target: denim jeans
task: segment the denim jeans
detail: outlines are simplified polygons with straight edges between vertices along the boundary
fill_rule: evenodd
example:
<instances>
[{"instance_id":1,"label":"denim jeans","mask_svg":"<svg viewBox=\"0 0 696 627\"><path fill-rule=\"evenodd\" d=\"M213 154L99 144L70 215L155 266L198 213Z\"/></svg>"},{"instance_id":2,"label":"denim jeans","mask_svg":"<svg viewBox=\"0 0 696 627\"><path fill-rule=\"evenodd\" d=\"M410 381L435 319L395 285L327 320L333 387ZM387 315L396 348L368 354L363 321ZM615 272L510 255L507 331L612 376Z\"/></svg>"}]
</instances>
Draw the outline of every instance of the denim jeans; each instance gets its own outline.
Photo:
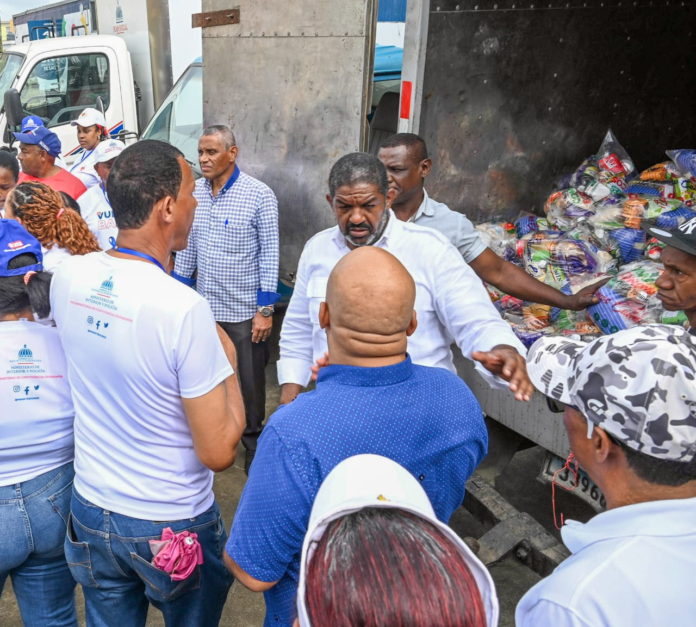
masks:
<instances>
[{"instance_id":1,"label":"denim jeans","mask_svg":"<svg viewBox=\"0 0 696 627\"><path fill-rule=\"evenodd\" d=\"M65 543L65 552L73 577L82 585L85 598L87 627L140 627L145 626L149 602L163 612L166 627L217 627L233 579L222 562L222 557L227 536L217 503L196 518L173 521L150 521L132 518L105 510L88 501L73 489L72 512ZM184 581L172 581L170 575L151 564L153 557L148 540L160 540L165 527L169 527L176 533L185 530L196 533L203 550L204 562Z\"/></svg>"},{"instance_id":2,"label":"denim jeans","mask_svg":"<svg viewBox=\"0 0 696 627\"><path fill-rule=\"evenodd\" d=\"M75 582L68 567L63 550L74 475L73 464L69 463L22 483L0 487L0 595L8 575L10 576L24 626L29 627L77 627L74 590Z\"/></svg>"}]
</instances>

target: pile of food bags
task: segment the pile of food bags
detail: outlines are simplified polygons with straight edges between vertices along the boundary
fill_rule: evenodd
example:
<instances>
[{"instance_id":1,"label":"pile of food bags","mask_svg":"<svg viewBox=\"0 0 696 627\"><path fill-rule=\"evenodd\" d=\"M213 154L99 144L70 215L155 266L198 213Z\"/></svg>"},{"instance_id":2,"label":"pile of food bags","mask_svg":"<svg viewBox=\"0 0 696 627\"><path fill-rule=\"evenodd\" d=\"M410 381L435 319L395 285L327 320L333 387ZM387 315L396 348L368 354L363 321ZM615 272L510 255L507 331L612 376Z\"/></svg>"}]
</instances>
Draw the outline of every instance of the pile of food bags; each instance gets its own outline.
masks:
<instances>
[{"instance_id":1,"label":"pile of food bags","mask_svg":"<svg viewBox=\"0 0 696 627\"><path fill-rule=\"evenodd\" d=\"M487 285L491 299L525 345L529 346L541 336L561 334L584 337L613 333L641 323L657 322L687 324L683 312L666 312L657 298L655 282L663 270L660 260L664 245L655 239L649 239L640 227L642 220L650 220L660 228L671 229L696 216L696 150L667 151L670 160L657 164L639 174L632 160L610 130L595 155L585 160L575 172L565 178L544 205L545 218L525 213L514 223L484 223L476 227L487 245L499 256L520 266L531 276L568 294L573 294L604 278L611 279L596 292L601 302L581 312L564 311L542 305L526 303Z\"/></svg>"}]
</instances>

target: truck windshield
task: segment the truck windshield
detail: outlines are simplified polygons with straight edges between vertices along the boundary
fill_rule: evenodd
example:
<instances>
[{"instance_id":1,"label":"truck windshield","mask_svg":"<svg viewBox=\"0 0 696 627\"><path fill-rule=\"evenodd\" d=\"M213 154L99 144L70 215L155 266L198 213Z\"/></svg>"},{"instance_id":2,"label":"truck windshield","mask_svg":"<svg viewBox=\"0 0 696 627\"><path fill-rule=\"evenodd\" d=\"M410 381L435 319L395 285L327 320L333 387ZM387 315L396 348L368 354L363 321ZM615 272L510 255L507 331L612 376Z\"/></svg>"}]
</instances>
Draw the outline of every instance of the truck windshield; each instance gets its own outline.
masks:
<instances>
[{"instance_id":1,"label":"truck windshield","mask_svg":"<svg viewBox=\"0 0 696 627\"><path fill-rule=\"evenodd\" d=\"M198 140L203 130L203 102L202 69L201 65L191 65L185 72L167 96L143 134L141 139L153 139L165 141L180 149L189 163L197 170L198 158Z\"/></svg>"},{"instance_id":2,"label":"truck windshield","mask_svg":"<svg viewBox=\"0 0 696 627\"><path fill-rule=\"evenodd\" d=\"M2 53L0 56L0 95L3 95L7 90L11 88L24 59L23 55Z\"/></svg>"}]
</instances>

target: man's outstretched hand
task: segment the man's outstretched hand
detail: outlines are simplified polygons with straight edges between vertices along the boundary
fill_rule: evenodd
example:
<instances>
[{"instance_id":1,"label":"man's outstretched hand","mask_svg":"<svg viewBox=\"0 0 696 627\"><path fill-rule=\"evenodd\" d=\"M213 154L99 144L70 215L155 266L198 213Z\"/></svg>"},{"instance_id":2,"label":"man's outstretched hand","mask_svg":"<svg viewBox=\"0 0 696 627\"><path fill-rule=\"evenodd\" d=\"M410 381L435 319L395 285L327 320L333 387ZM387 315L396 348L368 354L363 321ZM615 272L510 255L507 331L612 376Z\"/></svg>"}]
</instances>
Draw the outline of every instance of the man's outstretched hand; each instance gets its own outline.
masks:
<instances>
[{"instance_id":1,"label":"man's outstretched hand","mask_svg":"<svg viewBox=\"0 0 696 627\"><path fill-rule=\"evenodd\" d=\"M566 296L564 308L573 311L580 311L585 309L590 306L599 303L599 298L594 294L597 290L608 282L610 278L606 278L590 285L582 289L576 294Z\"/></svg>"},{"instance_id":2,"label":"man's outstretched hand","mask_svg":"<svg viewBox=\"0 0 696 627\"><path fill-rule=\"evenodd\" d=\"M525 358L518 353L513 347L506 345L500 345L493 347L489 352L475 351L472 355L472 359L481 363L485 369L510 383L509 389L515 394L515 398L520 401L530 401L534 389L533 385L527 373Z\"/></svg>"}]
</instances>

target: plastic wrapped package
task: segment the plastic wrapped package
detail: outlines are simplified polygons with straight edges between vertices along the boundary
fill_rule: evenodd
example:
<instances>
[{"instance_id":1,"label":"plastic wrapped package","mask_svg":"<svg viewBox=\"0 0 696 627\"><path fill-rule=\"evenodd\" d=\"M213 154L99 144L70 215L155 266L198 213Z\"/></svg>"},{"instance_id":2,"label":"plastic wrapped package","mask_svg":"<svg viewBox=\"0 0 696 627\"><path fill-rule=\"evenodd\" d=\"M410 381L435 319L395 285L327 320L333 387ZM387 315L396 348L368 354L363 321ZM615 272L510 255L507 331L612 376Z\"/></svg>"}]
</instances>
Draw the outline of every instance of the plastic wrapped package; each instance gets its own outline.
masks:
<instances>
[{"instance_id":1,"label":"plastic wrapped package","mask_svg":"<svg viewBox=\"0 0 696 627\"><path fill-rule=\"evenodd\" d=\"M585 194L590 197L593 201L597 201L609 196L612 192L609 186L599 181L600 172L596 158L593 156L585 160L570 179L568 187L572 187Z\"/></svg>"},{"instance_id":2,"label":"plastic wrapped package","mask_svg":"<svg viewBox=\"0 0 696 627\"><path fill-rule=\"evenodd\" d=\"M562 232L538 232L525 241L521 239L518 244L524 242L522 250L522 257L525 270L532 276L550 284L565 284L569 276L588 273L607 272L614 267L615 261L610 254L600 250L592 244L583 240L567 239Z\"/></svg>"},{"instance_id":3,"label":"plastic wrapped package","mask_svg":"<svg viewBox=\"0 0 696 627\"><path fill-rule=\"evenodd\" d=\"M652 261L660 261L662 252L667 245L660 241L655 238L651 238L647 243L645 249L644 256L648 259Z\"/></svg>"},{"instance_id":4,"label":"plastic wrapped package","mask_svg":"<svg viewBox=\"0 0 696 627\"><path fill-rule=\"evenodd\" d=\"M511 262L516 256L515 248L517 239L515 227L512 223L507 222L503 223L490 222L477 225L476 229L479 233L484 244L499 256Z\"/></svg>"},{"instance_id":5,"label":"plastic wrapped package","mask_svg":"<svg viewBox=\"0 0 696 627\"><path fill-rule=\"evenodd\" d=\"M658 298L655 283L663 271L663 265L647 260L642 260L626 266L605 285L596 292L600 302L587 308L588 318L599 327L603 334L614 333L641 324L660 322L663 308Z\"/></svg>"},{"instance_id":6,"label":"plastic wrapped package","mask_svg":"<svg viewBox=\"0 0 696 627\"><path fill-rule=\"evenodd\" d=\"M651 220L655 219L662 215L673 211L681 207L681 201L674 199L667 199L637 195L631 195L623 204L623 213L624 223L627 228L638 229L642 221L646 219Z\"/></svg>"},{"instance_id":7,"label":"plastic wrapped package","mask_svg":"<svg viewBox=\"0 0 696 627\"><path fill-rule=\"evenodd\" d=\"M619 142L610 129L604 139L596 156L599 167L601 171L610 172L614 175L630 180L637 174L634 164L627 152Z\"/></svg>"},{"instance_id":8,"label":"plastic wrapped package","mask_svg":"<svg viewBox=\"0 0 696 627\"><path fill-rule=\"evenodd\" d=\"M672 324L676 325L681 326L688 329L690 325L689 321L684 311L671 311L663 310L660 321L664 324Z\"/></svg>"},{"instance_id":9,"label":"plastic wrapped package","mask_svg":"<svg viewBox=\"0 0 696 627\"><path fill-rule=\"evenodd\" d=\"M664 229L675 229L685 222L695 217L696 217L696 211L685 206L682 206L672 211L662 214L655 219L655 226Z\"/></svg>"},{"instance_id":10,"label":"plastic wrapped package","mask_svg":"<svg viewBox=\"0 0 696 627\"><path fill-rule=\"evenodd\" d=\"M696 150L686 149L684 150L675 150L667 151L667 156L671 159L678 169L683 177L689 179L692 183L696 183Z\"/></svg>"},{"instance_id":11,"label":"plastic wrapped package","mask_svg":"<svg viewBox=\"0 0 696 627\"><path fill-rule=\"evenodd\" d=\"M641 181L653 181L657 182L674 180L678 179L682 176L679 170L674 163L669 161L656 164L647 169L640 174L638 178Z\"/></svg>"},{"instance_id":12,"label":"plastic wrapped package","mask_svg":"<svg viewBox=\"0 0 696 627\"><path fill-rule=\"evenodd\" d=\"M570 228L576 224L579 219L588 217L595 214L595 207L592 198L574 188L554 192L548 199L544 207L549 223L556 228L563 230Z\"/></svg>"},{"instance_id":13,"label":"plastic wrapped package","mask_svg":"<svg viewBox=\"0 0 696 627\"><path fill-rule=\"evenodd\" d=\"M522 300L506 294L500 299L493 304L501 314L523 315L524 302Z\"/></svg>"},{"instance_id":14,"label":"plastic wrapped package","mask_svg":"<svg viewBox=\"0 0 696 627\"><path fill-rule=\"evenodd\" d=\"M557 333L557 329L552 326L542 326L538 323L533 321L529 321L518 324L513 324L512 327L514 333L526 348L530 348L538 339L544 336L553 335Z\"/></svg>"},{"instance_id":15,"label":"plastic wrapped package","mask_svg":"<svg viewBox=\"0 0 696 627\"><path fill-rule=\"evenodd\" d=\"M532 214L528 214L520 217L514 224L518 239L529 233L535 231L539 231L552 230L553 228L549 223L548 219L538 217Z\"/></svg>"},{"instance_id":16,"label":"plastic wrapped package","mask_svg":"<svg viewBox=\"0 0 696 627\"><path fill-rule=\"evenodd\" d=\"M639 259L643 256L646 246L647 237L645 232L639 229L627 228L609 231L608 237L617 243L622 263L627 264L635 261Z\"/></svg>"}]
</instances>

